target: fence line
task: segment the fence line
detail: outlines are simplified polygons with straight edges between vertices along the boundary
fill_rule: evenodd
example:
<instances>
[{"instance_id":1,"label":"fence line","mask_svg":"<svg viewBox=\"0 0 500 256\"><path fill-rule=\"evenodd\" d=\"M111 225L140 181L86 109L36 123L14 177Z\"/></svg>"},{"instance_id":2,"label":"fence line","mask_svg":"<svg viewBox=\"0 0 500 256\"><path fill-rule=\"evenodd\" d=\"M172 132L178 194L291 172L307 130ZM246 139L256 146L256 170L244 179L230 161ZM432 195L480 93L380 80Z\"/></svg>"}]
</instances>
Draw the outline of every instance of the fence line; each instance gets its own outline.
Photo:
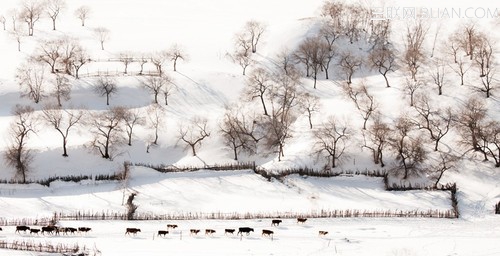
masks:
<instances>
[{"instance_id":1,"label":"fence line","mask_svg":"<svg viewBox=\"0 0 500 256\"><path fill-rule=\"evenodd\" d=\"M386 218L390 217L395 218L458 218L453 210L429 210L425 211L413 210L384 210L386 211L358 210L330 210L312 211L308 213L288 212L249 213L251 212L241 213L234 212L230 213L216 212L208 213L194 212L158 214L146 213L135 213L133 220L191 220L208 219L229 220L252 219L283 218L289 219L300 218L357 218L361 217L370 218ZM55 221L70 220L76 221L85 220L89 221L94 220L127 220L127 214L123 212L111 212L113 211L99 212L80 211L72 213L65 213L59 212L54 214Z\"/></svg>"},{"instance_id":2,"label":"fence line","mask_svg":"<svg viewBox=\"0 0 500 256\"><path fill-rule=\"evenodd\" d=\"M3 249L23 251L39 252L48 253L58 253L66 255L66 254L75 255L88 255L91 251L84 246L82 248L76 243L73 245L61 244L63 243L54 244L47 242L41 243L43 242L24 241L26 240L18 241L20 240L15 240L11 242L8 242L4 240L0 240L0 248ZM92 251L94 255L99 251L95 249Z\"/></svg>"}]
</instances>

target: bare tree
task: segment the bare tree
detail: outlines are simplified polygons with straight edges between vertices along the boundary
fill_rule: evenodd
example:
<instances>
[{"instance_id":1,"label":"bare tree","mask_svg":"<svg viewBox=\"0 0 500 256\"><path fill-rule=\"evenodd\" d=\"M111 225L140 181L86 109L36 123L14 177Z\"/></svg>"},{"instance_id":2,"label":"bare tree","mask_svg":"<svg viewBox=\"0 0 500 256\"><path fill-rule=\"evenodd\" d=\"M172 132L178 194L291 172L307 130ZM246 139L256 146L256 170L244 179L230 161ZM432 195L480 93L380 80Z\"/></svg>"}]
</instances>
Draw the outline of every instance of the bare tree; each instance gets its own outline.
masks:
<instances>
[{"instance_id":1,"label":"bare tree","mask_svg":"<svg viewBox=\"0 0 500 256\"><path fill-rule=\"evenodd\" d=\"M406 78L404 90L409 97L410 95L410 106L413 106L414 104L414 100L415 94L418 89L422 87L423 83L419 80L411 80L413 79Z\"/></svg>"},{"instance_id":2,"label":"bare tree","mask_svg":"<svg viewBox=\"0 0 500 256\"><path fill-rule=\"evenodd\" d=\"M50 40L41 42L33 56L36 61L43 62L49 65L51 69L51 73L56 73L55 68L58 63L63 55L61 53L63 46L63 41L58 39Z\"/></svg>"},{"instance_id":3,"label":"bare tree","mask_svg":"<svg viewBox=\"0 0 500 256\"><path fill-rule=\"evenodd\" d=\"M456 118L457 125L462 139L462 144L470 145L470 149L476 151L482 151L479 141L480 141L480 137L483 132L485 125L485 121L487 109L485 103L481 100L474 97L470 97L467 101L462 107Z\"/></svg>"},{"instance_id":4,"label":"bare tree","mask_svg":"<svg viewBox=\"0 0 500 256\"><path fill-rule=\"evenodd\" d=\"M325 61L329 55L330 50L330 46L326 43L319 37L305 39L299 46L297 51L294 55L297 57L298 61L304 63L306 67L311 69L314 82L314 88L316 88L316 84L318 73L323 69Z\"/></svg>"},{"instance_id":5,"label":"bare tree","mask_svg":"<svg viewBox=\"0 0 500 256\"><path fill-rule=\"evenodd\" d=\"M79 70L86 64L90 62L91 62L91 60L87 52L84 48L78 46L75 50L74 54L70 60L73 66L74 70L74 75L76 79L79 79Z\"/></svg>"},{"instance_id":6,"label":"bare tree","mask_svg":"<svg viewBox=\"0 0 500 256\"><path fill-rule=\"evenodd\" d=\"M279 162L284 155L284 147L288 139L292 137L291 132L291 126L297 117L297 107L301 101L300 99L301 95L297 90L297 86L299 82L299 78L298 74L293 74L287 75L283 72L275 74L274 80L274 85L269 95L268 96L271 103L271 114L265 125L267 133L266 144L269 149L278 148L278 160Z\"/></svg>"},{"instance_id":7,"label":"bare tree","mask_svg":"<svg viewBox=\"0 0 500 256\"><path fill-rule=\"evenodd\" d=\"M179 140L183 141L191 150L193 156L196 156L196 148L200 146L203 140L210 136L210 132L207 126L208 121L206 119L196 118L192 118L188 124L184 124L180 126L179 131Z\"/></svg>"},{"instance_id":8,"label":"bare tree","mask_svg":"<svg viewBox=\"0 0 500 256\"><path fill-rule=\"evenodd\" d=\"M120 135L121 133L121 129L120 125L123 119L124 107L114 107L110 109L103 112L99 112L92 114L88 121L91 131L94 135L93 139L90 143L90 147L98 151L101 156L106 159L112 159L113 155L112 153L116 146L120 144L123 139Z\"/></svg>"},{"instance_id":9,"label":"bare tree","mask_svg":"<svg viewBox=\"0 0 500 256\"><path fill-rule=\"evenodd\" d=\"M148 62L150 58L149 54L145 53L141 53L141 54L138 60L140 65L140 68L139 75L143 75L144 67L145 64L148 63Z\"/></svg>"},{"instance_id":10,"label":"bare tree","mask_svg":"<svg viewBox=\"0 0 500 256\"><path fill-rule=\"evenodd\" d=\"M268 91L272 85L271 75L268 71L261 67L258 67L252 71L246 80L246 86L243 93L244 93L245 97L253 101L255 98L259 98L263 107L264 115L268 116L268 112L266 107L265 100Z\"/></svg>"},{"instance_id":11,"label":"bare tree","mask_svg":"<svg viewBox=\"0 0 500 256\"><path fill-rule=\"evenodd\" d=\"M145 123L145 118L142 116L143 114L141 110L137 108L138 109L124 109L123 117L123 121L128 139L128 145L132 147L132 142L133 132L136 125L144 125Z\"/></svg>"},{"instance_id":12,"label":"bare tree","mask_svg":"<svg viewBox=\"0 0 500 256\"><path fill-rule=\"evenodd\" d=\"M62 157L68 157L67 149L67 145L70 130L80 123L84 115L84 112L80 110L64 110L59 106L47 105L42 110L43 114L43 118L47 124L51 126L61 135L63 144L62 143L63 152Z\"/></svg>"},{"instance_id":13,"label":"bare tree","mask_svg":"<svg viewBox=\"0 0 500 256\"><path fill-rule=\"evenodd\" d=\"M481 134L483 138L483 145L485 154L487 154L492 157L495 163L495 167L498 168L500 167L500 122L494 120L489 122L485 125ZM485 158L486 160L486 155Z\"/></svg>"},{"instance_id":14,"label":"bare tree","mask_svg":"<svg viewBox=\"0 0 500 256\"><path fill-rule=\"evenodd\" d=\"M154 130L154 139L151 143L155 145L157 145L159 136L159 132L162 127L163 127L165 122L164 120L165 112L163 108L159 105L157 104L153 104L148 107L147 111L148 121L148 126L152 129Z\"/></svg>"},{"instance_id":15,"label":"bare tree","mask_svg":"<svg viewBox=\"0 0 500 256\"><path fill-rule=\"evenodd\" d=\"M27 97L37 103L47 96L46 91L46 86L45 71L44 67L40 64L36 63L25 63L17 70L16 79L22 91L21 97Z\"/></svg>"},{"instance_id":16,"label":"bare tree","mask_svg":"<svg viewBox=\"0 0 500 256\"><path fill-rule=\"evenodd\" d=\"M453 63L456 65L450 64L449 63L450 68L459 76L461 80L461 84L459 85L464 85L464 79L465 75L470 68L471 66L461 57L459 58L455 58L455 62Z\"/></svg>"},{"instance_id":17,"label":"bare tree","mask_svg":"<svg viewBox=\"0 0 500 256\"><path fill-rule=\"evenodd\" d=\"M187 54L180 45L176 44L175 44L167 51L167 55L173 63L173 70L176 71L177 63L178 60L188 61L188 56Z\"/></svg>"},{"instance_id":18,"label":"bare tree","mask_svg":"<svg viewBox=\"0 0 500 256\"><path fill-rule=\"evenodd\" d=\"M23 41L24 36L26 36L20 31L17 30L10 32L10 36L17 42L17 48L18 52L21 52L21 44Z\"/></svg>"},{"instance_id":19,"label":"bare tree","mask_svg":"<svg viewBox=\"0 0 500 256\"><path fill-rule=\"evenodd\" d=\"M143 87L152 93L154 97L154 103L158 104L158 95L163 92L166 87L171 83L171 79L168 75L164 74L165 75L157 76L149 76L144 79L141 83Z\"/></svg>"},{"instance_id":20,"label":"bare tree","mask_svg":"<svg viewBox=\"0 0 500 256\"><path fill-rule=\"evenodd\" d=\"M309 124L310 129L313 129L312 117L313 113L318 112L320 107L319 99L320 98L316 96L309 93L306 93L302 95L300 102L301 108L305 110L307 114L308 118Z\"/></svg>"},{"instance_id":21,"label":"bare tree","mask_svg":"<svg viewBox=\"0 0 500 256\"><path fill-rule=\"evenodd\" d=\"M127 74L129 64L133 62L134 61L132 53L125 51L126 52L121 52L119 55L119 59L124 65L124 74Z\"/></svg>"},{"instance_id":22,"label":"bare tree","mask_svg":"<svg viewBox=\"0 0 500 256\"><path fill-rule=\"evenodd\" d=\"M366 130L366 125L368 120L378 107L379 106L375 103L374 96L369 93L366 85L363 83L358 87L350 85L344 85L343 87L344 91L348 97L352 100L358 110L359 110L364 121L363 126L363 130Z\"/></svg>"},{"instance_id":23,"label":"bare tree","mask_svg":"<svg viewBox=\"0 0 500 256\"><path fill-rule=\"evenodd\" d=\"M90 11L90 7L86 6L81 6L75 10L75 16L79 19L81 20L81 26L85 26L85 21L87 20L91 10Z\"/></svg>"},{"instance_id":24,"label":"bare tree","mask_svg":"<svg viewBox=\"0 0 500 256\"><path fill-rule=\"evenodd\" d=\"M54 81L54 88L52 94L55 97L57 101L57 105L62 108L62 101L64 100L68 100L70 99L71 91L71 84L70 84L68 79L62 74L56 74Z\"/></svg>"},{"instance_id":25,"label":"bare tree","mask_svg":"<svg viewBox=\"0 0 500 256\"><path fill-rule=\"evenodd\" d=\"M373 124L368 127L368 129L363 131L363 137L364 141L363 148L368 148L372 152L373 160L375 164L380 164L381 168L385 166L383 159L383 154L384 150L388 144L391 133L391 129L388 124L381 120L380 115L376 115L374 119Z\"/></svg>"},{"instance_id":26,"label":"bare tree","mask_svg":"<svg viewBox=\"0 0 500 256\"><path fill-rule=\"evenodd\" d=\"M5 32L6 28L6 20L5 16L1 15L0 16L0 23L4 24L3 25L3 29Z\"/></svg>"},{"instance_id":27,"label":"bare tree","mask_svg":"<svg viewBox=\"0 0 500 256\"><path fill-rule=\"evenodd\" d=\"M285 48L278 53L276 57L276 64L279 68L284 70L285 74L288 75L291 73L295 73L296 71L296 67L294 63L294 58L293 54L290 53L288 49Z\"/></svg>"},{"instance_id":28,"label":"bare tree","mask_svg":"<svg viewBox=\"0 0 500 256\"><path fill-rule=\"evenodd\" d=\"M257 122L256 120L251 118L249 121L246 114L242 113L239 109L235 108L229 109L229 107L226 111L222 121L220 125L220 132L223 138L225 145L229 147L233 150L234 160L238 161L238 155L240 151L245 151L253 154L256 150L256 145L260 138L255 137L255 129Z\"/></svg>"},{"instance_id":29,"label":"bare tree","mask_svg":"<svg viewBox=\"0 0 500 256\"><path fill-rule=\"evenodd\" d=\"M177 87L176 86L174 82L170 79L169 79L167 83L165 85L162 90L163 96L164 96L165 104L166 105L168 106L168 100L170 97L175 91Z\"/></svg>"},{"instance_id":30,"label":"bare tree","mask_svg":"<svg viewBox=\"0 0 500 256\"><path fill-rule=\"evenodd\" d=\"M495 65L494 60L494 51L492 45L489 38L485 36L483 36L482 40L476 47L475 57L475 61L480 72L480 76L483 87L479 90L486 93L486 97L489 98L493 89L493 78L496 72L494 66Z\"/></svg>"},{"instance_id":31,"label":"bare tree","mask_svg":"<svg viewBox=\"0 0 500 256\"><path fill-rule=\"evenodd\" d=\"M239 65L242 69L242 75L246 75L246 70L249 66L253 64L254 62L249 53L245 51L238 51L238 50L231 54L229 55L233 62Z\"/></svg>"},{"instance_id":32,"label":"bare tree","mask_svg":"<svg viewBox=\"0 0 500 256\"><path fill-rule=\"evenodd\" d=\"M261 22L255 21L256 20L251 20L247 22L246 21L244 28L244 32L245 36L250 44L252 53L256 53L257 51L257 46L262 35L265 31L266 30L266 26Z\"/></svg>"},{"instance_id":33,"label":"bare tree","mask_svg":"<svg viewBox=\"0 0 500 256\"><path fill-rule=\"evenodd\" d=\"M20 14L18 10L14 8L9 10L9 14L12 22L13 27L12 29L14 32L17 31L17 22L20 18Z\"/></svg>"},{"instance_id":34,"label":"bare tree","mask_svg":"<svg viewBox=\"0 0 500 256\"><path fill-rule=\"evenodd\" d=\"M414 123L419 129L423 129L429 132L430 138L434 143L434 151L438 151L439 142L449 131L451 127L454 116L450 108L442 109L432 109L433 105L427 95L421 95L417 100L414 108L418 114L418 116Z\"/></svg>"},{"instance_id":35,"label":"bare tree","mask_svg":"<svg viewBox=\"0 0 500 256\"><path fill-rule=\"evenodd\" d=\"M343 156L349 139L351 135L351 132L347 123L340 122L330 115L322 126L314 132L315 138L315 148L317 153L326 153L327 157L331 160L331 168L335 168L339 159Z\"/></svg>"},{"instance_id":36,"label":"bare tree","mask_svg":"<svg viewBox=\"0 0 500 256\"><path fill-rule=\"evenodd\" d=\"M423 142L420 136L411 136L411 132L413 129L413 123L407 116L401 116L395 120L393 128L394 131L389 140L389 144L391 148L396 154L396 159L399 161L396 172L403 172L403 179L407 179L411 175L420 173L422 164L427 157L427 154L423 146Z\"/></svg>"},{"instance_id":37,"label":"bare tree","mask_svg":"<svg viewBox=\"0 0 500 256\"><path fill-rule=\"evenodd\" d=\"M56 22L57 18L62 10L66 7L66 2L63 0L47 0L46 5L46 10L48 15L51 19L53 24L53 30L56 30Z\"/></svg>"},{"instance_id":38,"label":"bare tree","mask_svg":"<svg viewBox=\"0 0 500 256\"><path fill-rule=\"evenodd\" d=\"M341 37L342 33L341 29L337 26L336 27L333 21L334 20L328 20L324 21L321 25L319 33L320 37L322 37L326 42L329 46L329 50L333 52L333 47L334 43L337 39Z\"/></svg>"},{"instance_id":39,"label":"bare tree","mask_svg":"<svg viewBox=\"0 0 500 256\"><path fill-rule=\"evenodd\" d=\"M94 86L94 91L101 96L106 96L106 105L109 105L109 100L112 95L117 93L118 89L116 82L113 78L106 76L100 76L97 80L95 85Z\"/></svg>"},{"instance_id":40,"label":"bare tree","mask_svg":"<svg viewBox=\"0 0 500 256\"><path fill-rule=\"evenodd\" d=\"M163 67L164 63L168 60L168 55L166 51L160 51L151 55L150 58L151 63L156 67L157 71L159 73L159 77L163 75Z\"/></svg>"},{"instance_id":41,"label":"bare tree","mask_svg":"<svg viewBox=\"0 0 500 256\"><path fill-rule=\"evenodd\" d=\"M40 19L44 9L44 3L40 1L34 0L24 0L21 5L21 9L20 16L24 22L26 22L28 26L28 36L33 36L34 28L35 23Z\"/></svg>"},{"instance_id":42,"label":"bare tree","mask_svg":"<svg viewBox=\"0 0 500 256\"><path fill-rule=\"evenodd\" d=\"M361 68L362 62L363 64L362 59L356 56L351 52L350 51L346 51L341 54L339 64L341 72L345 74L346 78L347 84L351 84L352 82L352 77L355 72Z\"/></svg>"},{"instance_id":43,"label":"bare tree","mask_svg":"<svg viewBox=\"0 0 500 256\"><path fill-rule=\"evenodd\" d=\"M445 75L447 72L446 66L444 62L444 60L438 58L433 61L432 62L432 70L429 71L430 76L432 79L434 83L438 88L438 95L442 95L443 86L445 85Z\"/></svg>"},{"instance_id":44,"label":"bare tree","mask_svg":"<svg viewBox=\"0 0 500 256\"><path fill-rule=\"evenodd\" d=\"M407 24L404 45L403 62L405 63L406 67L410 74L412 79L415 81L417 80L417 74L421 66L424 61L424 47L423 45L428 29L424 24L422 20L418 20L416 24Z\"/></svg>"},{"instance_id":45,"label":"bare tree","mask_svg":"<svg viewBox=\"0 0 500 256\"><path fill-rule=\"evenodd\" d=\"M94 34L97 39L100 43L101 47L101 50L104 50L104 42L108 41L110 37L110 33L109 29L102 27L98 27L94 29Z\"/></svg>"},{"instance_id":46,"label":"bare tree","mask_svg":"<svg viewBox=\"0 0 500 256\"><path fill-rule=\"evenodd\" d=\"M451 169L455 168L456 163L459 159L459 158L451 154L440 152L439 154L439 158L438 163L431 167L432 172L431 175L436 176L435 178L436 180L433 187L437 188L441 179L442 179L444 173Z\"/></svg>"},{"instance_id":47,"label":"bare tree","mask_svg":"<svg viewBox=\"0 0 500 256\"><path fill-rule=\"evenodd\" d=\"M384 77L387 87L390 87L387 75L390 71L394 72L397 68L396 58L396 54L395 50L387 46L377 47L370 52L369 58L370 65L373 69L377 69L380 74Z\"/></svg>"},{"instance_id":48,"label":"bare tree","mask_svg":"<svg viewBox=\"0 0 500 256\"><path fill-rule=\"evenodd\" d=\"M14 121L10 127L11 145L8 146L4 154L4 157L8 166L15 168L16 172L16 176L20 177L22 183L26 183L27 174L30 172L30 165L34 157L32 151L27 146L27 142L31 134L36 133L36 119L34 116L34 109L29 106L16 105L13 109Z\"/></svg>"}]
</instances>

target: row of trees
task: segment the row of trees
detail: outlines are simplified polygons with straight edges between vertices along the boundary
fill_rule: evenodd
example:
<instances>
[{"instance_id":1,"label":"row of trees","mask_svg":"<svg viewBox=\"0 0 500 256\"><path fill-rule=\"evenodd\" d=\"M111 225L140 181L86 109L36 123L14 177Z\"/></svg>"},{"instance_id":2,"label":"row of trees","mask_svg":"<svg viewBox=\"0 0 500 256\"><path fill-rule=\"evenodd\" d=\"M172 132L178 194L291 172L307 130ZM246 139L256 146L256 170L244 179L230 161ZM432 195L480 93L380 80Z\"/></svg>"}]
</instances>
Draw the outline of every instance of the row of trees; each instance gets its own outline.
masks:
<instances>
[{"instance_id":1,"label":"row of trees","mask_svg":"<svg viewBox=\"0 0 500 256\"><path fill-rule=\"evenodd\" d=\"M0 21L3 25L3 30L6 30L7 19L5 15L11 18L12 26L12 31L18 31L18 22L24 22L27 26L27 35L33 37L35 25L43 18L49 18L52 22L52 29L56 31L56 24L57 20L60 16L60 14L66 10L67 6L66 2L63 0L46 0L42 1L36 0L23 0L18 7L8 11L8 14L0 15ZM81 21L82 26L85 26L85 22L88 18L92 10L87 6L81 6L74 10L74 16Z\"/></svg>"}]
</instances>

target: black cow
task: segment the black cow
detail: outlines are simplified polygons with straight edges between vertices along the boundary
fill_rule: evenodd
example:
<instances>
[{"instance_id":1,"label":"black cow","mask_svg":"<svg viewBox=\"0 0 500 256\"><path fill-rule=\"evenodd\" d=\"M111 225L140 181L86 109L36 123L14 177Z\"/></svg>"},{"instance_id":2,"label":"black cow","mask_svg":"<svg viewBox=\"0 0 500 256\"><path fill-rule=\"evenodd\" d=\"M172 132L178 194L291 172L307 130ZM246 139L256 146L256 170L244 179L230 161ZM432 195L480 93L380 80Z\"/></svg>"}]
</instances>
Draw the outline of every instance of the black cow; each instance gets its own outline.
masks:
<instances>
[{"instance_id":1,"label":"black cow","mask_svg":"<svg viewBox=\"0 0 500 256\"><path fill-rule=\"evenodd\" d=\"M130 234L128 235L133 234L135 235L139 232L141 232L141 230L137 228L126 228L126 230L125 235Z\"/></svg>"},{"instance_id":2,"label":"black cow","mask_svg":"<svg viewBox=\"0 0 500 256\"><path fill-rule=\"evenodd\" d=\"M3 230L0 226L0 231L4 231Z\"/></svg>"},{"instance_id":3,"label":"black cow","mask_svg":"<svg viewBox=\"0 0 500 256\"><path fill-rule=\"evenodd\" d=\"M55 226L45 226L41 228L41 233L44 234L46 233L53 234L55 230L56 234L59 234L59 229Z\"/></svg>"},{"instance_id":4,"label":"black cow","mask_svg":"<svg viewBox=\"0 0 500 256\"><path fill-rule=\"evenodd\" d=\"M30 227L22 225L18 226L16 226L16 229L15 233L20 233L20 231L22 231L26 233L27 230L30 230Z\"/></svg>"},{"instance_id":5,"label":"black cow","mask_svg":"<svg viewBox=\"0 0 500 256\"><path fill-rule=\"evenodd\" d=\"M169 235L169 231L163 230L159 230L157 235L160 236L164 236L165 237L168 233Z\"/></svg>"},{"instance_id":6,"label":"black cow","mask_svg":"<svg viewBox=\"0 0 500 256\"><path fill-rule=\"evenodd\" d=\"M248 234L249 236L250 232L254 232L254 229L249 227L240 227L238 232L237 235L241 235L239 234L243 235L243 233L246 233L247 236Z\"/></svg>"},{"instance_id":7,"label":"black cow","mask_svg":"<svg viewBox=\"0 0 500 256\"><path fill-rule=\"evenodd\" d=\"M61 227L63 228L59 228L58 231L61 232L62 232L67 235L69 233L74 234L77 230L76 228L68 227Z\"/></svg>"},{"instance_id":8,"label":"black cow","mask_svg":"<svg viewBox=\"0 0 500 256\"><path fill-rule=\"evenodd\" d=\"M78 230L80 232L87 232L91 231L91 228L87 227L79 227Z\"/></svg>"},{"instance_id":9,"label":"black cow","mask_svg":"<svg viewBox=\"0 0 500 256\"><path fill-rule=\"evenodd\" d=\"M262 236L274 237L273 236L274 232L270 230L264 229L262 231Z\"/></svg>"},{"instance_id":10,"label":"black cow","mask_svg":"<svg viewBox=\"0 0 500 256\"><path fill-rule=\"evenodd\" d=\"M38 235L40 231L40 229L32 228L30 230L30 234L37 234Z\"/></svg>"},{"instance_id":11,"label":"black cow","mask_svg":"<svg viewBox=\"0 0 500 256\"><path fill-rule=\"evenodd\" d=\"M199 229L190 229L190 235L196 235L201 231Z\"/></svg>"},{"instance_id":12,"label":"black cow","mask_svg":"<svg viewBox=\"0 0 500 256\"><path fill-rule=\"evenodd\" d=\"M270 225L275 226L279 226L279 224L283 221L278 219L273 219L272 222L272 224Z\"/></svg>"},{"instance_id":13,"label":"black cow","mask_svg":"<svg viewBox=\"0 0 500 256\"><path fill-rule=\"evenodd\" d=\"M307 219L308 218L297 218L297 223L305 223Z\"/></svg>"},{"instance_id":14,"label":"black cow","mask_svg":"<svg viewBox=\"0 0 500 256\"><path fill-rule=\"evenodd\" d=\"M225 229L225 234L224 232L225 235L229 233L230 234L234 234L235 229Z\"/></svg>"},{"instance_id":15,"label":"black cow","mask_svg":"<svg viewBox=\"0 0 500 256\"><path fill-rule=\"evenodd\" d=\"M319 236L324 236L328 234L328 231L319 231Z\"/></svg>"}]
</instances>

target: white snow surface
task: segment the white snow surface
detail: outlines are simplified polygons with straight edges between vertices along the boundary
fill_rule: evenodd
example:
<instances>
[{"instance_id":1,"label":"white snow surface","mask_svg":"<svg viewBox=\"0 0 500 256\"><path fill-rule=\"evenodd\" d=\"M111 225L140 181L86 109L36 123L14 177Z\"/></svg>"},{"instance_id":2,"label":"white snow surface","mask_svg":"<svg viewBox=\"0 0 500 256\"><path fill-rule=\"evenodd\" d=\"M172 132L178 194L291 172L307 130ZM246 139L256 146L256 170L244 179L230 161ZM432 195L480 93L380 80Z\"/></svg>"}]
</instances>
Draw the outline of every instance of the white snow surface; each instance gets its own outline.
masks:
<instances>
[{"instance_id":1,"label":"white snow surface","mask_svg":"<svg viewBox=\"0 0 500 256\"><path fill-rule=\"evenodd\" d=\"M271 61L283 48L294 49L302 39L316 31L323 0L215 0L207 1L185 0L70 0L57 22L58 31L52 31L50 19L44 17L35 26L35 36L22 38L22 52L17 52L17 42L8 34L11 29L9 11L20 5L18 0L1 0L0 15L7 17L7 31L0 31L0 151L4 151L10 142L8 128L12 120L11 108L17 104L30 104L38 110L42 107L22 98L15 77L16 70L34 50L40 41L65 36L77 38L94 59L115 58L121 52L154 52L167 49L176 42L190 55L189 60L178 62L178 72L173 72L169 62L165 68L177 86L166 107L166 123L160 134L159 144L146 153L146 144L152 132L143 126L136 130L132 146L121 146L111 162L101 158L85 147L92 136L84 126L73 130L69 138L68 158L61 157L61 136L45 125L27 143L36 153L28 179L36 180L54 176L108 174L121 171L124 161L181 166L201 166L215 164L233 163L231 151L222 145L215 132L226 106L243 101L239 96L245 82L239 66L231 62L226 54L232 50L234 36L249 19L267 23L267 30L255 58L259 64L272 66ZM230 220L139 221L63 221L58 225L71 227L88 226L93 230L87 234L49 236L14 233L15 227L2 227L0 241L24 241L75 244L98 249L105 255L387 255L391 256L444 255L500 255L500 234L499 217L493 214L493 206L500 201L500 174L491 162L481 162L481 157L468 154L453 170L445 174L441 183L454 182L458 185L460 219L387 218L311 219L299 225L294 219L284 219L280 227L271 227L269 219ZM328 178L316 178L291 175L280 181L269 181L251 171L218 171L201 170L196 172L163 174L144 167L133 167L128 183L84 181L78 183L55 181L48 187L35 184L0 184L0 219L49 218L54 212L101 211L124 212L124 195L133 191L138 193L134 202L139 205L138 211L151 214L218 213L308 213L324 210L422 211L451 209L449 193L424 191L392 192L384 191L382 179L362 176L343 176ZM324 166L323 159L311 154L312 138L305 114L293 126L294 137L287 143L284 159L279 163L275 153L256 156L240 156L245 161L251 161L268 170L309 166L319 168ZM303 89L321 98L321 114L312 118L318 124L330 113L350 121L353 126L361 128L362 120L352 103L343 96L338 84L342 78L331 69L332 80L325 80L321 74L316 91L312 89L312 79L303 78ZM408 99L403 96L403 71L389 74L393 87L386 89L382 76L364 68L353 81L365 81L389 120L407 109ZM86 73L105 72L122 72L124 64L94 62L81 68L82 80L72 80L73 88L71 99L63 106L98 111L107 110L105 99L96 95L91 88L93 78L84 77ZM177 140L178 127L195 115L207 118L214 134L199 150L196 158ZM141 88L139 77L119 75L119 93L111 98L111 106L124 106L145 110L152 102L152 96ZM439 105L459 107L470 94L482 95L471 89L479 84L475 77L468 77L466 86L458 87L454 73L447 77L452 84L444 88L444 95L438 97L433 86L424 88ZM485 0L473 1L394 1L384 1L386 6L402 7L455 8L495 8L495 4ZM359 136L352 141L345 160L337 168L341 171L360 171L381 169L372 162L368 151L359 150ZM463 21L459 19L429 20L431 38L440 23L440 42ZM91 31L98 26L106 27L112 32L103 52ZM456 143L458 136L455 132L443 139L442 149L459 154L464 152ZM72 13L80 5L88 5L92 10L84 28ZM490 19L473 20L496 39L498 22ZM256 231L248 236L224 235L224 228L253 227ZM494 94L487 102L490 117L499 120L500 103ZM14 171L0 158L0 179L9 180L14 177ZM395 21L393 40L397 45L402 43L404 21ZM156 231L166 229L166 223L176 223L180 227L164 238L155 236ZM0 250L0 255L45 255L27 252ZM141 228L142 232L135 236L123 235L127 227ZM274 239L261 236L262 228L275 231ZM214 237L204 236L205 228L216 229ZM372 7L382 6L380 2L360 1ZM189 229L201 229L201 235L190 236ZM395 159L387 156L387 168L394 166ZM319 237L318 230L329 231L328 235ZM138 70L138 64L130 64L129 70ZM25 24L19 22L19 29L25 29ZM153 66L145 65L146 70L154 70Z\"/></svg>"}]
</instances>

